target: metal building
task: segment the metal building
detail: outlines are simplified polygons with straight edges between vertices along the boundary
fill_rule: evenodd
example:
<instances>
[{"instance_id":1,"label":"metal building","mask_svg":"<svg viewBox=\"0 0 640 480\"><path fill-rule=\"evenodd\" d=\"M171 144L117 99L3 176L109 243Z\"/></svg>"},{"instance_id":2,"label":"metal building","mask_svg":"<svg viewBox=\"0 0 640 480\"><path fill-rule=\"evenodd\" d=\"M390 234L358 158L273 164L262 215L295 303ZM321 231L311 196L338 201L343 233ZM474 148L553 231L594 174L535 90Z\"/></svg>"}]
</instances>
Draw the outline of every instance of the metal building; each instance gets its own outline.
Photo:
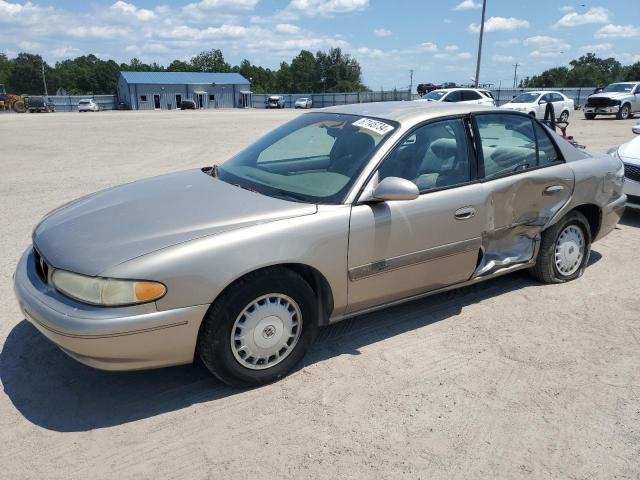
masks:
<instances>
[{"instance_id":1,"label":"metal building","mask_svg":"<svg viewBox=\"0 0 640 480\"><path fill-rule=\"evenodd\" d=\"M196 108L243 108L251 105L250 82L238 73L173 72L138 72L126 71L120 73L117 85L118 101L124 103L127 108L138 110L174 109L179 108L181 100L190 99L196 103Z\"/></svg>"}]
</instances>

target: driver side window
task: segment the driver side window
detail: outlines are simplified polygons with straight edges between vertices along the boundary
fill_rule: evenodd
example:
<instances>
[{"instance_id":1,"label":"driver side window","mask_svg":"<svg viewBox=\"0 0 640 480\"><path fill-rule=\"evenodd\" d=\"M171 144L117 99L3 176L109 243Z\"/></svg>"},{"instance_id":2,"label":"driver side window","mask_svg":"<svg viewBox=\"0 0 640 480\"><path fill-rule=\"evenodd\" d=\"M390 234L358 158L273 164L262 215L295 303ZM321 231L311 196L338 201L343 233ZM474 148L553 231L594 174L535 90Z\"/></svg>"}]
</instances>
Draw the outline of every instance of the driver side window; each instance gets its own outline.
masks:
<instances>
[{"instance_id":1,"label":"driver side window","mask_svg":"<svg viewBox=\"0 0 640 480\"><path fill-rule=\"evenodd\" d=\"M450 119L427 124L413 131L384 161L379 170L379 181L387 177L400 177L411 181L416 184L421 193L431 190L467 183L471 180L470 172L469 151L466 131L463 119Z\"/></svg>"}]
</instances>

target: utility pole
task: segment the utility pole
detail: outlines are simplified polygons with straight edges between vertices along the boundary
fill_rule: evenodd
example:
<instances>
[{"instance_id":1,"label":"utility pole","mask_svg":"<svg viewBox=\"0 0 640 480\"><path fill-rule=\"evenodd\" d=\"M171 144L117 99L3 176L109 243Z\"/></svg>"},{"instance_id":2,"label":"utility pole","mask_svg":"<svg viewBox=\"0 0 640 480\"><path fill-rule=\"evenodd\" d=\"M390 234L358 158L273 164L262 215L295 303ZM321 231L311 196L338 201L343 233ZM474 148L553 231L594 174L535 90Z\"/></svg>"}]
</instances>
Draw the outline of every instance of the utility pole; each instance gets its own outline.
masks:
<instances>
[{"instance_id":1,"label":"utility pole","mask_svg":"<svg viewBox=\"0 0 640 480\"><path fill-rule=\"evenodd\" d=\"M41 58L42 61L41 66L42 72L42 76L44 87L44 93L47 98L48 96L48 94L46 81L45 76L44 59Z\"/></svg>"},{"instance_id":2,"label":"utility pole","mask_svg":"<svg viewBox=\"0 0 640 480\"><path fill-rule=\"evenodd\" d=\"M512 65L514 68L514 72L513 87L514 89L517 88L517 70L520 65L520 64L516 62L516 64Z\"/></svg>"},{"instance_id":3,"label":"utility pole","mask_svg":"<svg viewBox=\"0 0 640 480\"><path fill-rule=\"evenodd\" d=\"M412 68L410 71L410 77L409 96L409 100L411 100L412 96L413 81L413 77L414 71Z\"/></svg>"},{"instance_id":4,"label":"utility pole","mask_svg":"<svg viewBox=\"0 0 640 480\"><path fill-rule=\"evenodd\" d=\"M483 39L484 28L485 20L486 4L486 0L483 0L482 13L479 41L478 48L478 52L476 69L475 78L475 86L477 89L479 82L480 69L481 59L481 55Z\"/></svg>"}]
</instances>

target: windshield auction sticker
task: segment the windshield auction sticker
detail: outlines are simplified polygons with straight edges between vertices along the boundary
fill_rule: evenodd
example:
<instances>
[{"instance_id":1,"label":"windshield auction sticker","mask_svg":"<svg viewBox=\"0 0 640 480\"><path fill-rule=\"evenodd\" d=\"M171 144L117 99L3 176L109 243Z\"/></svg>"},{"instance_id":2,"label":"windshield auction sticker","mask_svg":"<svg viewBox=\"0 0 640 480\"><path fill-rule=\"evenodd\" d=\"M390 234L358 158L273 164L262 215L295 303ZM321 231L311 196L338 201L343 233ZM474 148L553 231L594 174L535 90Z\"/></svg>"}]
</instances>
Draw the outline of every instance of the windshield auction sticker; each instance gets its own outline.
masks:
<instances>
[{"instance_id":1,"label":"windshield auction sticker","mask_svg":"<svg viewBox=\"0 0 640 480\"><path fill-rule=\"evenodd\" d=\"M354 126L371 131L379 135L384 135L392 131L394 127L381 121L363 117L352 124Z\"/></svg>"}]
</instances>

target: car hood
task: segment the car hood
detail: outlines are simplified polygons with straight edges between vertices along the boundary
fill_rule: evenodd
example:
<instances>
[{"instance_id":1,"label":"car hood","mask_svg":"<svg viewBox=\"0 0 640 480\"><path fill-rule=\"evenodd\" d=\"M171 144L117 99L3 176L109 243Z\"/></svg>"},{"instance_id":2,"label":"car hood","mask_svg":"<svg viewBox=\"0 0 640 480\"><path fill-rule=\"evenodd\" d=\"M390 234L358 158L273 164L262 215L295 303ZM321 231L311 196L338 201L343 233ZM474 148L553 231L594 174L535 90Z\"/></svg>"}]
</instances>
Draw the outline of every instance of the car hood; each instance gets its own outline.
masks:
<instances>
[{"instance_id":1,"label":"car hood","mask_svg":"<svg viewBox=\"0 0 640 480\"><path fill-rule=\"evenodd\" d=\"M260 223L316 213L317 205L285 201L249 191L214 178L197 169L146 179L95 193L65 205L48 214L34 230L32 241L44 258L54 267L88 275L98 275L106 269L131 259L169 246L207 236Z\"/></svg>"},{"instance_id":2,"label":"car hood","mask_svg":"<svg viewBox=\"0 0 640 480\"><path fill-rule=\"evenodd\" d=\"M618 152L621 158L625 161L632 160L628 163L640 164L640 137L638 137L624 144L620 145Z\"/></svg>"},{"instance_id":3,"label":"car hood","mask_svg":"<svg viewBox=\"0 0 640 480\"><path fill-rule=\"evenodd\" d=\"M630 92L601 92L599 93L590 95L588 98L607 98L617 100L626 98L632 95L631 94Z\"/></svg>"}]
</instances>

